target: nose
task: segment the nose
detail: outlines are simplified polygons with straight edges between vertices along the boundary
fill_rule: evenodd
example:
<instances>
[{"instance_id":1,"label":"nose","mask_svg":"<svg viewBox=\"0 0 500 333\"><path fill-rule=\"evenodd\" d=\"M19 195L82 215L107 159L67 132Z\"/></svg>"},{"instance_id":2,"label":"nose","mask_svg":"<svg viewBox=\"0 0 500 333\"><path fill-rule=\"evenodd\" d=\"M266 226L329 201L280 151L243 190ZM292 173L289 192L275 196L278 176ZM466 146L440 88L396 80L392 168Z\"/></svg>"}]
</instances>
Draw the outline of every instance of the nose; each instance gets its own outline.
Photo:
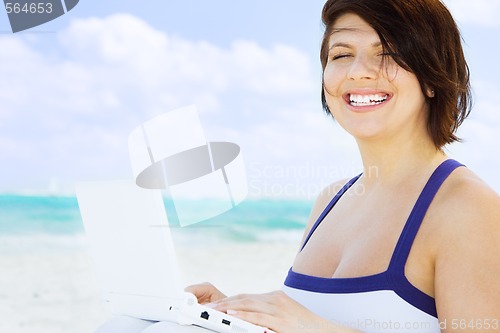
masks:
<instances>
[{"instance_id":1,"label":"nose","mask_svg":"<svg viewBox=\"0 0 500 333\"><path fill-rule=\"evenodd\" d=\"M367 79L377 79L380 69L380 62L373 60L366 56L362 55L357 55L351 65L348 72L348 78L352 80Z\"/></svg>"}]
</instances>

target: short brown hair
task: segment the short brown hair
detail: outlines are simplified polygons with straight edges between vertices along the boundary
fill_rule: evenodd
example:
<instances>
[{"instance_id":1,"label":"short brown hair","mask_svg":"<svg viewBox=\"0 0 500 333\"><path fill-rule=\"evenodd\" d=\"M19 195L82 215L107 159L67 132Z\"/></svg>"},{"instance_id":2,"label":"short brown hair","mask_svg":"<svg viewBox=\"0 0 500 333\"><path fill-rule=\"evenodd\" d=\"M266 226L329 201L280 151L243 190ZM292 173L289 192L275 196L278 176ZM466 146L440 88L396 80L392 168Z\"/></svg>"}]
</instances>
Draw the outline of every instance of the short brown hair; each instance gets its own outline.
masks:
<instances>
[{"instance_id":1,"label":"short brown hair","mask_svg":"<svg viewBox=\"0 0 500 333\"><path fill-rule=\"evenodd\" d=\"M325 27L320 56L323 72L326 66L328 57L328 46L333 26L339 17L347 13L353 13L361 17L377 32L386 53L391 54L398 65L416 75L425 96L428 89L434 90L434 98L426 97L429 104L429 113L427 127L435 146L439 149L445 145L460 140L454 133L468 115L472 106L469 69L462 48L462 39L458 28L452 16L444 4L438 0L328 0L323 8L322 19ZM321 97L324 110L330 115L323 87Z\"/></svg>"}]
</instances>

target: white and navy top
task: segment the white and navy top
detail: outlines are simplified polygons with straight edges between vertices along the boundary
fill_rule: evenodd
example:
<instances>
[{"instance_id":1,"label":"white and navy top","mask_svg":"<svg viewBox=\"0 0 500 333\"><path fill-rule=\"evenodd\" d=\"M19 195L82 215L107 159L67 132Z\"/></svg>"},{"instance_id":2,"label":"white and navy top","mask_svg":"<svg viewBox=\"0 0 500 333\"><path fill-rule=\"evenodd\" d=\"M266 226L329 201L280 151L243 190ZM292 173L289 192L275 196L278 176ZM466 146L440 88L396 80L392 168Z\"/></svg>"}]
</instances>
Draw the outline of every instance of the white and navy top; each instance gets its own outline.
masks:
<instances>
[{"instance_id":1,"label":"white and navy top","mask_svg":"<svg viewBox=\"0 0 500 333\"><path fill-rule=\"evenodd\" d=\"M350 278L323 278L297 273L290 269L284 283L283 291L292 298L303 305L316 314L338 324L358 329L365 332L408 332L431 333L440 332L439 322L437 318L436 304L434 299L412 285L405 276L404 269L412 245L428 208L441 185L453 170L462 165L456 161L450 159L443 162L433 173L422 191L411 212L397 243L387 270L374 275ZM356 181L360 175L351 180L335 195L314 224L301 249L303 249L316 229L340 198ZM298 323L305 328L312 323Z\"/></svg>"}]
</instances>

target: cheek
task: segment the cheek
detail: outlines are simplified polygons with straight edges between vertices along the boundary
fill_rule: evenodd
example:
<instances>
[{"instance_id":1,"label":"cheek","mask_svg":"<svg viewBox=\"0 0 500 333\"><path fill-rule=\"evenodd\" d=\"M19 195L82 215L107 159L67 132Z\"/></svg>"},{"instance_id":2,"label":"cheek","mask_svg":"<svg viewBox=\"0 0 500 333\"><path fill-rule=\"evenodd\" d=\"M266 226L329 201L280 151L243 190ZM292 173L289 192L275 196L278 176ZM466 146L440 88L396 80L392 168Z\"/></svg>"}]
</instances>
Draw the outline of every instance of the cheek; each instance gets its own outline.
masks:
<instances>
[{"instance_id":1,"label":"cheek","mask_svg":"<svg viewBox=\"0 0 500 333\"><path fill-rule=\"evenodd\" d=\"M341 95L339 91L341 81L341 76L340 71L336 70L335 70L334 66L330 65L327 65L323 73L324 86L326 97L337 97Z\"/></svg>"},{"instance_id":2,"label":"cheek","mask_svg":"<svg viewBox=\"0 0 500 333\"><path fill-rule=\"evenodd\" d=\"M388 61L384 63L383 67L381 69L380 73L383 78L390 82L397 81L399 77L408 75L409 73L401 67L394 61L392 60L388 60Z\"/></svg>"},{"instance_id":3,"label":"cheek","mask_svg":"<svg viewBox=\"0 0 500 333\"><path fill-rule=\"evenodd\" d=\"M394 80L395 85L399 88L400 93L406 97L410 100L417 104L421 104L427 102L421 88L420 84L416 76L400 68L396 80Z\"/></svg>"}]
</instances>

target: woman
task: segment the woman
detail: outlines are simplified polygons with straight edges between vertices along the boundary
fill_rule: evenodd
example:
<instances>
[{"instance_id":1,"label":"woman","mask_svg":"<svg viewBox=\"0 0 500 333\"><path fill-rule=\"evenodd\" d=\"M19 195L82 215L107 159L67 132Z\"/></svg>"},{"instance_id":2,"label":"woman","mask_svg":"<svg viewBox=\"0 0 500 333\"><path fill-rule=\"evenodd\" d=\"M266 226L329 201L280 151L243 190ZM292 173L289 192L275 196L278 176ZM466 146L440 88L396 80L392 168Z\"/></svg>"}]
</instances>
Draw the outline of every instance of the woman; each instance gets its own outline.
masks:
<instances>
[{"instance_id":1,"label":"woman","mask_svg":"<svg viewBox=\"0 0 500 333\"><path fill-rule=\"evenodd\" d=\"M357 141L365 172L352 180L335 183L324 190L315 203L305 233L303 243L281 291L260 295L241 295L228 298L209 283L186 288L198 297L199 303L208 303L216 309L278 332L493 332L499 330L500 308L500 197L467 168L447 157L443 150L445 145L459 140L454 133L470 111L469 74L456 24L445 6L438 0L327 0L323 10L323 21L326 28L321 49L321 61L323 69L322 105ZM152 333L173 324L158 323L147 327L143 332Z\"/></svg>"},{"instance_id":2,"label":"woman","mask_svg":"<svg viewBox=\"0 0 500 333\"><path fill-rule=\"evenodd\" d=\"M307 226L303 243L281 291L265 295L241 295L227 298L209 284L188 287L202 302L209 302L217 309L278 332L471 332L500 330L500 198L471 171L446 156L442 146L460 140L453 134L468 114L470 106L469 74L456 24L445 6L437 0L328 0L323 9L323 21L326 28L321 50L323 73L323 106L357 141L365 172L347 183L337 195L332 195L345 181L331 185L318 197Z\"/></svg>"}]
</instances>

